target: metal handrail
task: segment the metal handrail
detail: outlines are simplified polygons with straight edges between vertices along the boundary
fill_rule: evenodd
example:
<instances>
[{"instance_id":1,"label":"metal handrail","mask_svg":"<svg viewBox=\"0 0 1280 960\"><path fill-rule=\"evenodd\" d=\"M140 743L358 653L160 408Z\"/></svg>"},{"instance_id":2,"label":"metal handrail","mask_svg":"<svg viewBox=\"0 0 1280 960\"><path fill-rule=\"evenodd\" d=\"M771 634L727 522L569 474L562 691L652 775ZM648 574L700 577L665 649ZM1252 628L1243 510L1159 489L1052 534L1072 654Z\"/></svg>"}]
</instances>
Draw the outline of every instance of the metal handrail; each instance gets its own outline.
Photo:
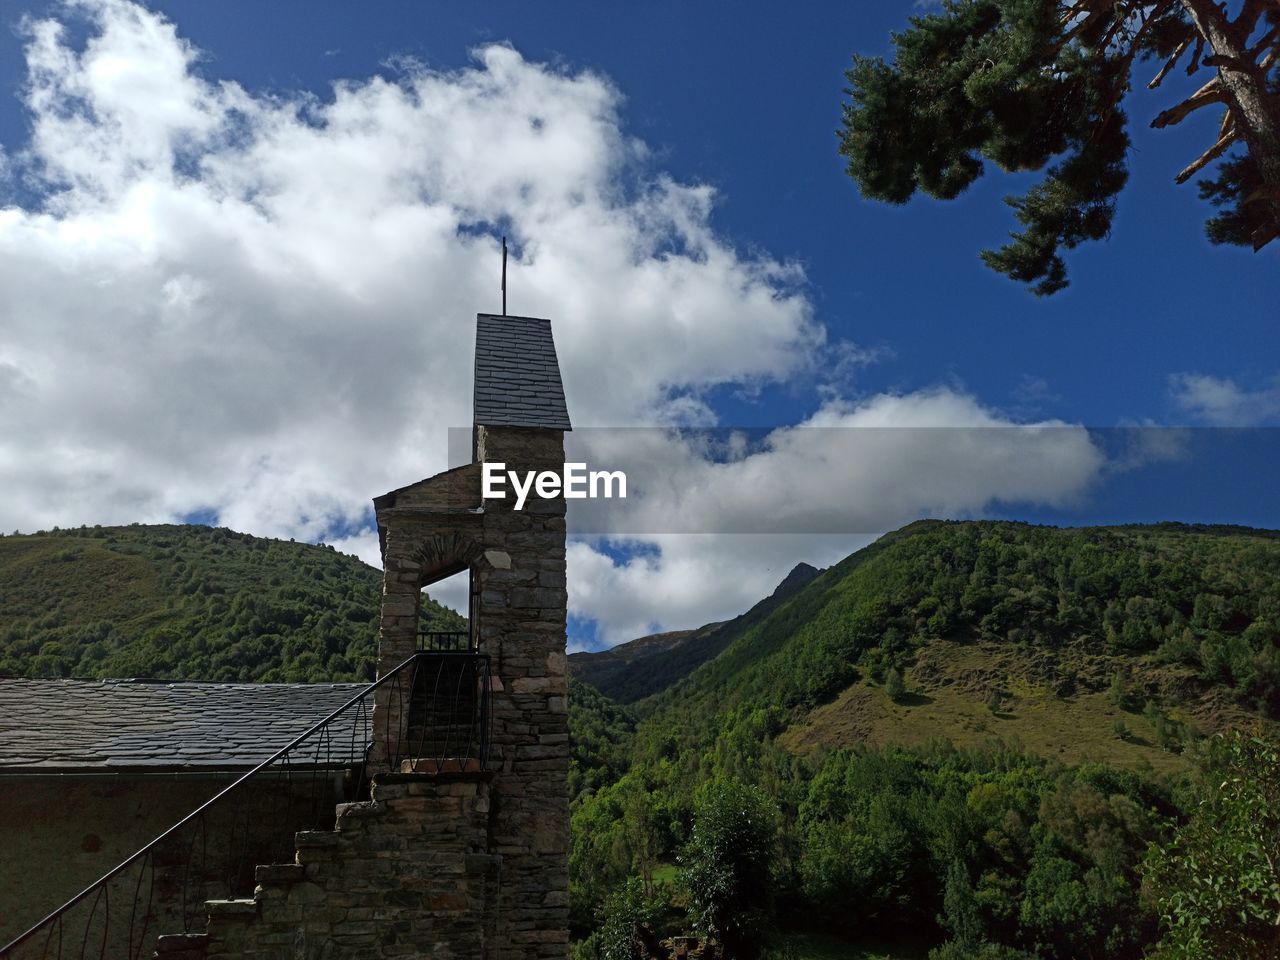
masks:
<instances>
[{"instance_id":1,"label":"metal handrail","mask_svg":"<svg viewBox=\"0 0 1280 960\"><path fill-rule=\"evenodd\" d=\"M109 893L103 896L108 884L131 866L153 854L159 847L196 821L248 781L282 759L288 764L290 753L387 683L401 676L409 667L421 661L433 659L432 653L417 652L382 677L365 687L345 703L238 778L109 871L0 949L0 960L6 960L15 949L27 942L44 929L49 927L49 942L53 940L54 924L58 931L59 955L62 947L62 917L69 911L95 893L104 901L104 921L109 924ZM477 662L483 661L483 665L476 668L476 677L483 677L486 689L479 694L478 715L472 719L476 726L478 760L483 767L487 759L489 711L487 702L488 660L486 656L472 653ZM85 943L80 950L83 957L92 920L99 904L95 901L86 923ZM361 768L370 743L369 736L372 730L371 725L361 748ZM137 946L141 949L147 933L145 924ZM322 765L317 762L313 767L335 769L332 763ZM129 938L132 951L133 919L131 915ZM140 872L135 899L141 890L142 875ZM106 950L106 927L104 927L102 950ZM156 867L154 858L151 864L153 881ZM350 762L338 764L337 768L350 767ZM411 699L416 677L411 679ZM325 740L326 747L331 746L331 741ZM184 913L186 891L184 886Z\"/></svg>"},{"instance_id":2,"label":"metal handrail","mask_svg":"<svg viewBox=\"0 0 1280 960\"><path fill-rule=\"evenodd\" d=\"M474 642L469 630L421 630L418 634L418 652L448 652L471 653L475 652Z\"/></svg>"}]
</instances>

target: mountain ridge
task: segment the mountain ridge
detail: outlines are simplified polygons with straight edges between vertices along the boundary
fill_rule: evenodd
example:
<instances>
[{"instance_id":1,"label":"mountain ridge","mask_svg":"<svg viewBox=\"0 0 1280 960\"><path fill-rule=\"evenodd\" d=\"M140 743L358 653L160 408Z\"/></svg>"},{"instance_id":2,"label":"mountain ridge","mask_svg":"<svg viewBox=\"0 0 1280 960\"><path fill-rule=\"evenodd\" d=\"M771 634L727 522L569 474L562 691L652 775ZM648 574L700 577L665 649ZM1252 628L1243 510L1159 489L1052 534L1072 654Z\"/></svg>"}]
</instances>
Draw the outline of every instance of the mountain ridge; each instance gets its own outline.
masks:
<instances>
[{"instance_id":1,"label":"mountain ridge","mask_svg":"<svg viewBox=\"0 0 1280 960\"><path fill-rule=\"evenodd\" d=\"M625 642L605 651L573 653L569 657L570 667L577 679L593 687L606 697L621 704L635 704L659 693L720 653L740 631L809 583L821 573L820 569L802 562L792 568L771 594L737 617L726 621L716 621L691 630L673 631L650 635Z\"/></svg>"}]
</instances>

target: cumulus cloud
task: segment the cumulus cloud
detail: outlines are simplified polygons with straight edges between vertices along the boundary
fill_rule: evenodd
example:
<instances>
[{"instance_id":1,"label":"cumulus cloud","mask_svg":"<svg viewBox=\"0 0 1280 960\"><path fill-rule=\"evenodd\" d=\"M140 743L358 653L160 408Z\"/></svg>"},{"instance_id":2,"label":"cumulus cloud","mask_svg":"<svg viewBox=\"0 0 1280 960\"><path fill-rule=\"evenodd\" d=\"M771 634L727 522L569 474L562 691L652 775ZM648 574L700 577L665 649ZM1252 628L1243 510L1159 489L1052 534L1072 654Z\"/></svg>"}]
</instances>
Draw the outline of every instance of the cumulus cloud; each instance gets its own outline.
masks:
<instances>
[{"instance_id":1,"label":"cumulus cloud","mask_svg":"<svg viewBox=\"0 0 1280 960\"><path fill-rule=\"evenodd\" d=\"M161 15L122 0L78 4L92 29L79 49L55 19L26 24L31 136L16 162L43 199L38 209L10 204L0 212L0 307L7 324L0 350L0 472L9 495L0 506L0 524L28 529L56 523L158 520L203 510L242 530L310 538L364 521L369 495L443 468L445 428L468 423L473 314L497 306L497 230L511 234L516 251L510 279L512 312L553 316L576 420L629 423L718 384L782 378L808 362L821 339L794 265L739 254L716 238L709 224L713 193L648 170L643 145L624 135L617 115L621 96L605 78L532 64L504 45L479 49L474 67L445 73L407 62L398 76L337 84L330 99L254 95L234 83L202 78L196 52Z\"/></svg>"},{"instance_id":2,"label":"cumulus cloud","mask_svg":"<svg viewBox=\"0 0 1280 960\"><path fill-rule=\"evenodd\" d=\"M1017 424L957 390L942 388L906 394L881 394L856 403L827 403L802 423L753 436L744 431L587 430L569 437L570 457L626 472L628 499L596 499L570 502L570 530L585 533L864 533L888 530L920 515L961 516L978 514L994 502L1069 506L1095 481L1107 459L1086 429L1059 421Z\"/></svg>"},{"instance_id":3,"label":"cumulus cloud","mask_svg":"<svg viewBox=\"0 0 1280 960\"><path fill-rule=\"evenodd\" d=\"M470 67L446 71L402 61L392 75L336 82L330 96L263 94L208 73L200 54L163 15L124 0L74 0L50 18L24 22L29 140L0 149L0 525L5 529L175 519L196 514L254 534L327 541L377 563L368 498L446 467L446 431L469 423L474 312L497 308L498 235L511 237L510 309L553 318L570 407L577 425L715 424L707 397L721 385L745 391L804 375L822 387L820 413L731 461L687 453L680 476L696 486L662 508L712 517L720 527L781 497L817 498L819 465L848 500L883 500L875 515L908 518L920 510L978 511L994 497L1056 502L1085 486L1094 469L1089 448L1072 430L1045 425L1042 466L1022 462L995 438L968 471L957 471L955 447L898 442L882 458L837 457L813 444L813 428L1009 425L969 396L946 390L845 401L850 373L876 355L851 344L827 345L798 265L730 246L712 227L713 190L666 176L620 122L621 93L600 74L531 62L504 44L479 48ZM574 544L570 554L571 603L613 640L650 626L683 626L735 613L770 590L795 561L830 562L866 538L662 536L626 561L593 543ZM706 492L713 477L744 493L720 505Z\"/></svg>"},{"instance_id":4,"label":"cumulus cloud","mask_svg":"<svg viewBox=\"0 0 1280 960\"><path fill-rule=\"evenodd\" d=\"M1179 408L1200 422L1213 426L1245 427L1262 425L1280 418L1280 380L1255 389L1242 388L1233 379L1201 374L1181 373L1170 376L1170 390L1174 401Z\"/></svg>"},{"instance_id":5,"label":"cumulus cloud","mask_svg":"<svg viewBox=\"0 0 1280 960\"><path fill-rule=\"evenodd\" d=\"M804 562L826 568L875 538L868 536L828 535L705 535L681 534L648 537L622 543L623 548L641 547L620 558L616 556L617 541L609 551L596 542L580 541L569 543L568 566L572 613L595 622L596 636L591 648L606 647L655 632L693 627L734 617L769 595L797 563ZM580 639L574 648L585 649L589 647Z\"/></svg>"},{"instance_id":6,"label":"cumulus cloud","mask_svg":"<svg viewBox=\"0 0 1280 960\"><path fill-rule=\"evenodd\" d=\"M570 601L574 612L597 623L600 643L608 645L656 630L690 626L734 616L769 594L792 566L802 561L825 567L884 532L923 516L977 517L999 504L1074 505L1104 473L1109 460L1094 436L1084 428L1055 421L1017 424L955 389L938 389L902 395L880 394L856 403L829 403L801 424L752 438L730 432L590 431L573 435L569 444L591 462L625 466L628 482L628 500L570 501L570 528L585 532L624 531L643 549L616 557L616 552L586 539L570 547Z\"/></svg>"}]
</instances>

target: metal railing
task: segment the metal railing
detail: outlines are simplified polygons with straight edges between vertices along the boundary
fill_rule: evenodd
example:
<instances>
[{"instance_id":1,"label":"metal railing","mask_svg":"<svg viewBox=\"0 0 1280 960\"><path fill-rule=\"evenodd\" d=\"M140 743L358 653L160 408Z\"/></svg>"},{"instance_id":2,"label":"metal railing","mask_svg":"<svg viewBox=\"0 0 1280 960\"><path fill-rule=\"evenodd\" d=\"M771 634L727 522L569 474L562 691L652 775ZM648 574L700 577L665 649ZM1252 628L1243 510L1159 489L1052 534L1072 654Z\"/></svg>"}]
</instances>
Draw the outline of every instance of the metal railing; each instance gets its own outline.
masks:
<instances>
[{"instance_id":1,"label":"metal railing","mask_svg":"<svg viewBox=\"0 0 1280 960\"><path fill-rule=\"evenodd\" d=\"M465 630L455 631L421 630L418 634L418 641L417 648L419 652L469 652L474 650L469 631Z\"/></svg>"},{"instance_id":2,"label":"metal railing","mask_svg":"<svg viewBox=\"0 0 1280 960\"><path fill-rule=\"evenodd\" d=\"M382 769L440 772L487 769L490 727L488 657L469 652L416 653L235 781L1 949L0 960L117 960L150 958L159 933L189 933L204 921L204 900L252 896L256 865L295 861L295 832L334 829L336 803L367 797L369 752L378 731L386 753L374 759Z\"/></svg>"}]
</instances>

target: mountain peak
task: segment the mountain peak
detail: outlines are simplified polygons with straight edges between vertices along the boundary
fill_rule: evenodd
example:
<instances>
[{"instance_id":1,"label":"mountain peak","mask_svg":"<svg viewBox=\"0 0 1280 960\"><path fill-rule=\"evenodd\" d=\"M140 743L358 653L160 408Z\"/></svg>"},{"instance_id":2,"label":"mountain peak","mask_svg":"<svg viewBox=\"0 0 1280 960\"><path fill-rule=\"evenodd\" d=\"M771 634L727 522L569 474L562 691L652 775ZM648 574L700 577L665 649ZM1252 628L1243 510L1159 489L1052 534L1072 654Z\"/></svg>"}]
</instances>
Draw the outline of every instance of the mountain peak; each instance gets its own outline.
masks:
<instances>
[{"instance_id":1,"label":"mountain peak","mask_svg":"<svg viewBox=\"0 0 1280 960\"><path fill-rule=\"evenodd\" d=\"M821 570L807 563L801 562L796 565L779 584L770 598L782 599L796 592L814 579L820 574Z\"/></svg>"}]
</instances>

